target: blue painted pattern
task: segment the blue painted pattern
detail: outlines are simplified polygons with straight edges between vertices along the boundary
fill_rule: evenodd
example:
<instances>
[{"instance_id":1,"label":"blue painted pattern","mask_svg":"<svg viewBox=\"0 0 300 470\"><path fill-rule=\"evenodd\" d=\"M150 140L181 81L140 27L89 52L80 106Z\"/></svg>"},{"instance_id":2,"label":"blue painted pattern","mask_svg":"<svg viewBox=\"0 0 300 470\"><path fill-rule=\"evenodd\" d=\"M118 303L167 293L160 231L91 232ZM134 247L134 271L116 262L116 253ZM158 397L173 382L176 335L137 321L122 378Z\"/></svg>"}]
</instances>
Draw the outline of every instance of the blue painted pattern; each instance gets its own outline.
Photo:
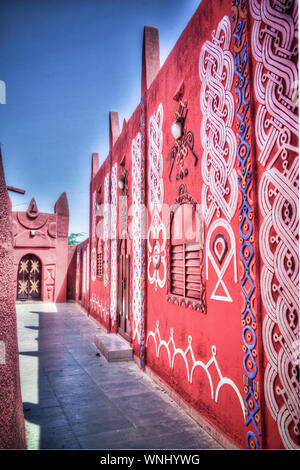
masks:
<instances>
[{"instance_id":1,"label":"blue painted pattern","mask_svg":"<svg viewBox=\"0 0 300 470\"><path fill-rule=\"evenodd\" d=\"M250 101L248 97L248 86L249 82L247 69L248 65L246 30L246 1L234 0L232 19L234 26L234 58L236 81L235 91L237 98L237 103L235 112L238 124L238 130L237 134L238 142L237 156L239 161L239 168L238 183L242 198L239 214L240 222L239 229L241 245L240 252L243 268L243 276L241 282L241 287L245 303L242 313L242 322L243 328L242 335L245 355L243 361L245 374L244 378L245 394L244 401L247 412L245 424L253 429L248 431L246 438L247 448L259 449L259 441L257 436L261 435L258 425L260 418L259 414L258 393L256 354L257 339L256 334L256 317L254 309L255 284L253 278L252 267L254 262L253 235L253 210L251 206L250 192L252 187L251 155L251 149L248 141L249 137L249 113Z\"/></svg>"}]
</instances>

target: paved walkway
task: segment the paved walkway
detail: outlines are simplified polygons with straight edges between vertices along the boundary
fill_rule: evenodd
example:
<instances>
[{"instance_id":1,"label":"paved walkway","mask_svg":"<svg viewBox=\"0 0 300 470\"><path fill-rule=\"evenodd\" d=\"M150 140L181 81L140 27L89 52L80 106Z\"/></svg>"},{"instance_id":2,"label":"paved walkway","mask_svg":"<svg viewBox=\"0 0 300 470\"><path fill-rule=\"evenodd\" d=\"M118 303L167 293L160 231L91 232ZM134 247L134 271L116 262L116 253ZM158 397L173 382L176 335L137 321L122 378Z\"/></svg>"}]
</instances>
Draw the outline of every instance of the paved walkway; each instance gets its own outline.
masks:
<instances>
[{"instance_id":1,"label":"paved walkway","mask_svg":"<svg viewBox=\"0 0 300 470\"><path fill-rule=\"evenodd\" d=\"M22 394L28 444L28 449L220 449L219 445L171 400L134 362L118 363L108 363L93 344L93 337L100 329L95 322L90 319L73 303L55 305L43 303L17 305L17 310Z\"/></svg>"}]
</instances>

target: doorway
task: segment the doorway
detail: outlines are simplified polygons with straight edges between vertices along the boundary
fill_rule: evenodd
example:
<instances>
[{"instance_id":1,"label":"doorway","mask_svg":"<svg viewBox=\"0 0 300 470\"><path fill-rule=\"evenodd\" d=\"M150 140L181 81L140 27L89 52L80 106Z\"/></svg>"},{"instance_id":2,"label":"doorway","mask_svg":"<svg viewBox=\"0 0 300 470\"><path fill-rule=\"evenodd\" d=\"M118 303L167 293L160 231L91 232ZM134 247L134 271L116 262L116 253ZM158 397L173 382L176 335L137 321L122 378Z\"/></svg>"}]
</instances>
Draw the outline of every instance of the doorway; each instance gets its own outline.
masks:
<instances>
[{"instance_id":1,"label":"doorway","mask_svg":"<svg viewBox=\"0 0 300 470\"><path fill-rule=\"evenodd\" d=\"M119 244L118 275L118 332L122 337L128 341L130 341L130 256L127 250L127 239L122 239Z\"/></svg>"},{"instance_id":2,"label":"doorway","mask_svg":"<svg viewBox=\"0 0 300 470\"><path fill-rule=\"evenodd\" d=\"M34 254L29 254L22 257L19 264L18 268L17 281L17 300L41 300L41 291L42 269L42 265L40 260Z\"/></svg>"}]
</instances>

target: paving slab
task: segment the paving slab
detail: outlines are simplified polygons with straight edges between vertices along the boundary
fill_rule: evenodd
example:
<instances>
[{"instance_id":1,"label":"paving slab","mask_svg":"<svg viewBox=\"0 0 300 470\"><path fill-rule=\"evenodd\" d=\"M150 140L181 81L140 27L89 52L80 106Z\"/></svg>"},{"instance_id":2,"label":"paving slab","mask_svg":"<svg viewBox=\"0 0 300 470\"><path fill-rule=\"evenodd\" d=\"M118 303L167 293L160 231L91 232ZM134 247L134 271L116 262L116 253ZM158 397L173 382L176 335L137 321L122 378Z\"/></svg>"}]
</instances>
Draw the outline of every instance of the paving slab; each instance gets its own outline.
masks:
<instances>
[{"instance_id":1,"label":"paving slab","mask_svg":"<svg viewBox=\"0 0 300 470\"><path fill-rule=\"evenodd\" d=\"M115 334L107 334L103 333L101 334L96 334L94 338L95 344L109 362L129 361L133 360L133 350L125 340Z\"/></svg>"},{"instance_id":2,"label":"paving slab","mask_svg":"<svg viewBox=\"0 0 300 470\"><path fill-rule=\"evenodd\" d=\"M116 335L108 335L74 303L56 304L37 303L17 304L17 315L21 384L28 448L33 450L40 449L190 449L221 449L220 445L216 442L177 405L131 360L116 362L116 354L111 363L108 354L94 345L95 337L101 336L108 349L120 353L124 340ZM107 346L107 336L111 336L110 345ZM125 341L124 350L130 349Z\"/></svg>"}]
</instances>

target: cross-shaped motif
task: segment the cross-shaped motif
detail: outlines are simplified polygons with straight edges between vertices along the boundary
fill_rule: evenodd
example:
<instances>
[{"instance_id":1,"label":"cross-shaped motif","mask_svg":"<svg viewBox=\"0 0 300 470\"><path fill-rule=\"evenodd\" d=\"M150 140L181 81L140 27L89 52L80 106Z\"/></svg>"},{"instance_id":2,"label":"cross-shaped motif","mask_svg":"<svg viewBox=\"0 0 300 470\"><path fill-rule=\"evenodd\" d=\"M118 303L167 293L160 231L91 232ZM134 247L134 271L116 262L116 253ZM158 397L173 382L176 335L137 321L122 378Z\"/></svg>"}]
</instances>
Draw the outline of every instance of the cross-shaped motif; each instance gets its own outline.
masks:
<instances>
[{"instance_id":1,"label":"cross-shaped motif","mask_svg":"<svg viewBox=\"0 0 300 470\"><path fill-rule=\"evenodd\" d=\"M27 261L21 261L21 264L19 272L21 273L28 272L28 261L30 260L25 260Z\"/></svg>"},{"instance_id":2,"label":"cross-shaped motif","mask_svg":"<svg viewBox=\"0 0 300 470\"><path fill-rule=\"evenodd\" d=\"M26 281L19 280L19 289L18 293L21 294L27 294L28 290L27 292L28 282Z\"/></svg>"},{"instance_id":3,"label":"cross-shaped motif","mask_svg":"<svg viewBox=\"0 0 300 470\"><path fill-rule=\"evenodd\" d=\"M34 293L38 293L39 292L38 287L39 280L34 281L30 280L31 286L29 294L30 292L30 294Z\"/></svg>"},{"instance_id":4,"label":"cross-shaped motif","mask_svg":"<svg viewBox=\"0 0 300 470\"><path fill-rule=\"evenodd\" d=\"M39 273L39 261L35 260L36 261L32 260L31 261L31 272L35 272ZM27 261L28 263L28 260Z\"/></svg>"}]
</instances>

